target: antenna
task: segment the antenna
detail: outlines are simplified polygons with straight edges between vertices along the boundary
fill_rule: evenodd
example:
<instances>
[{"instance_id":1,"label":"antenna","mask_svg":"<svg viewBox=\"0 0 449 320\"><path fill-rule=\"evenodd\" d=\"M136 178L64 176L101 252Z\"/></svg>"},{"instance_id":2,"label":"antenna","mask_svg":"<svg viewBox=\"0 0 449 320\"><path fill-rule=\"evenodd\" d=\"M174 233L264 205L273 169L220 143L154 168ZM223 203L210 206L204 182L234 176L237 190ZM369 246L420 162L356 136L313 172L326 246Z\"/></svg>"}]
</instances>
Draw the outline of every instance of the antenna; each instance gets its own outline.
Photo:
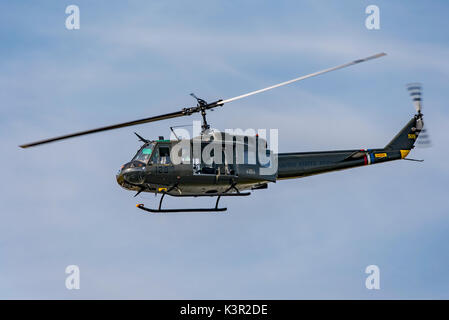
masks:
<instances>
[{"instance_id":1,"label":"antenna","mask_svg":"<svg viewBox=\"0 0 449 320\"><path fill-rule=\"evenodd\" d=\"M179 137L178 137L173 129L172 125L170 128L170 129L173 133L178 141L180 141Z\"/></svg>"}]
</instances>

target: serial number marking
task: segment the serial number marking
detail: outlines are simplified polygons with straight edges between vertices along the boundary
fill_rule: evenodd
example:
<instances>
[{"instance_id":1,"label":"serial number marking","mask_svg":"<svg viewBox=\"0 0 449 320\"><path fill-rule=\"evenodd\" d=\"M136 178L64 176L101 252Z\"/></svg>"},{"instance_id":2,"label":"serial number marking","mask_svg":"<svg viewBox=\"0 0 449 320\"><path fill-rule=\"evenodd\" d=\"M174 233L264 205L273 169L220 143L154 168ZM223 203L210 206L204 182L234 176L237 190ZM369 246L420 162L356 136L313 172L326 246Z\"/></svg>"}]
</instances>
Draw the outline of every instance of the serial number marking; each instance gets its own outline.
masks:
<instances>
[{"instance_id":1,"label":"serial number marking","mask_svg":"<svg viewBox=\"0 0 449 320\"><path fill-rule=\"evenodd\" d=\"M375 158L383 158L387 157L387 153L376 153L375 156Z\"/></svg>"}]
</instances>

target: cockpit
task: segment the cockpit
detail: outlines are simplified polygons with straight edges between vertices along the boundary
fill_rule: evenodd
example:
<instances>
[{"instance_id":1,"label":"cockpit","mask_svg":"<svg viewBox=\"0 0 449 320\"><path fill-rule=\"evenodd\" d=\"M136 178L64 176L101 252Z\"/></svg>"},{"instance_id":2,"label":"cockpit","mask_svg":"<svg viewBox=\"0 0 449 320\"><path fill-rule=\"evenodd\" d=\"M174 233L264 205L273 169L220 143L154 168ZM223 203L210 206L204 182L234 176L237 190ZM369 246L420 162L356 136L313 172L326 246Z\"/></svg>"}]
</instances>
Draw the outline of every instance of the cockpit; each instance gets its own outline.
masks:
<instances>
[{"instance_id":1,"label":"cockpit","mask_svg":"<svg viewBox=\"0 0 449 320\"><path fill-rule=\"evenodd\" d=\"M155 143L148 143L150 144L145 144L137 153L133 158L132 161L139 161L144 163L147 164L153 152L155 145Z\"/></svg>"}]
</instances>

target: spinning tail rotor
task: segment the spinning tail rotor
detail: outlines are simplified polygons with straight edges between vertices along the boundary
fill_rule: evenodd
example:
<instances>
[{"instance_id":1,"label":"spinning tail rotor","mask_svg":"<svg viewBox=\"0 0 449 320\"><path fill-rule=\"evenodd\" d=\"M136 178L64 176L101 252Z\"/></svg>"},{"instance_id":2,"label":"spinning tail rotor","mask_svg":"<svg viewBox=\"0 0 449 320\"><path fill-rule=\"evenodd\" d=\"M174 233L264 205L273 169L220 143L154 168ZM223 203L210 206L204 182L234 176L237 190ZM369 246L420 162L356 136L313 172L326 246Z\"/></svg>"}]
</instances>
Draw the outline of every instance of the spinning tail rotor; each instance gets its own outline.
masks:
<instances>
[{"instance_id":1,"label":"spinning tail rotor","mask_svg":"<svg viewBox=\"0 0 449 320\"><path fill-rule=\"evenodd\" d=\"M418 114L421 113L422 107L422 85L419 83L409 83L411 84L407 84L407 90L408 90L413 102L415 108Z\"/></svg>"},{"instance_id":2,"label":"spinning tail rotor","mask_svg":"<svg viewBox=\"0 0 449 320\"><path fill-rule=\"evenodd\" d=\"M416 141L417 146L422 147L431 147L431 141L426 129L424 127L424 123L422 117L423 116L422 111L423 104L422 93L422 85L419 83L411 83L407 85L407 89L412 99L413 104L417 112L418 118L416 124L416 131L419 133L418 138Z\"/></svg>"}]
</instances>

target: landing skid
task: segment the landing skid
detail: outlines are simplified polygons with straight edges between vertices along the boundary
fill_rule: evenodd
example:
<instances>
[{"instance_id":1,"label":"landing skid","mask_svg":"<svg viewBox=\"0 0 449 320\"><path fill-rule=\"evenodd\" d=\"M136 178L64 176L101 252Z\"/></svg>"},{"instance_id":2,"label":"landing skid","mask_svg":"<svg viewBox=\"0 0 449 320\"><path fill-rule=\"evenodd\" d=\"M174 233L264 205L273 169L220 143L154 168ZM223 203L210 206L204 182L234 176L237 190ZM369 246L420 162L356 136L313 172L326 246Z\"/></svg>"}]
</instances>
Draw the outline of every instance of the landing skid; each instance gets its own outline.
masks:
<instances>
[{"instance_id":1,"label":"landing skid","mask_svg":"<svg viewBox=\"0 0 449 320\"><path fill-rule=\"evenodd\" d=\"M159 205L158 209L153 209L145 207L144 204L137 204L136 207L142 210L147 211L153 213L163 213L186 212L222 212L228 209L224 207L220 209L218 206L220 198L226 196L226 197L231 196L246 196L250 195L250 192L243 192L245 193L239 192L235 187L233 184L229 189L221 193L209 193L187 194L186 195L180 194L170 195L177 197L218 197L214 208L194 208L172 209L162 209L161 206L165 195L169 192L175 188L175 187L170 188L167 192L163 192ZM230 189L234 189L238 191L234 193L227 193Z\"/></svg>"},{"instance_id":2,"label":"landing skid","mask_svg":"<svg viewBox=\"0 0 449 320\"><path fill-rule=\"evenodd\" d=\"M227 211L227 208L223 207L224 208L194 208L174 209L153 209L145 207L143 204L137 204L139 205L135 205L140 209L153 213L166 213L187 212L222 212Z\"/></svg>"}]
</instances>

